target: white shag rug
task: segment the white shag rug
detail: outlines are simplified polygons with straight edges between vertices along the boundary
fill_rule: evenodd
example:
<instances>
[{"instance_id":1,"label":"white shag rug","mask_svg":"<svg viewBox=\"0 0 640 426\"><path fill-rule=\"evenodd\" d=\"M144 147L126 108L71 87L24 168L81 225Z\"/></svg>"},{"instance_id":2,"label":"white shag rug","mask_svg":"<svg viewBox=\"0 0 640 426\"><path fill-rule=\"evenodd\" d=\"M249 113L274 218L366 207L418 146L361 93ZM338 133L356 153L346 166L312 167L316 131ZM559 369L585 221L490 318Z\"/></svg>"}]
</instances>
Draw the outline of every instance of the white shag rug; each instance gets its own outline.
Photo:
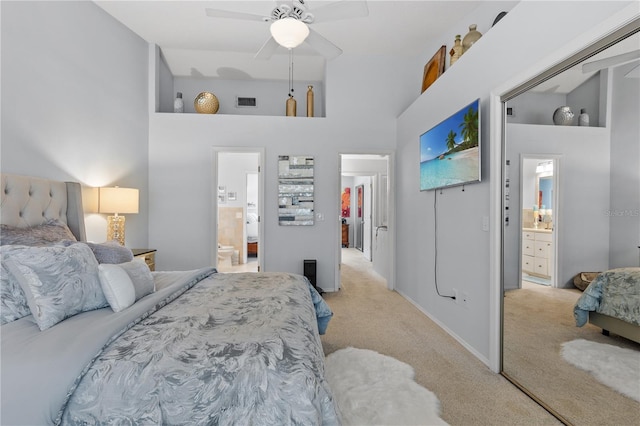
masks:
<instances>
[{"instance_id":1,"label":"white shag rug","mask_svg":"<svg viewBox=\"0 0 640 426\"><path fill-rule=\"evenodd\" d=\"M414 380L414 370L410 365L371 350L359 349L349 347L335 352L327 356L325 374L341 413L344 425L368 426L375 425L447 425L440 417L440 403L434 393L419 385Z\"/></svg>"},{"instance_id":2,"label":"white shag rug","mask_svg":"<svg viewBox=\"0 0 640 426\"><path fill-rule=\"evenodd\" d=\"M622 394L640 402L640 352L634 350L606 344L589 341L582 339L577 339L572 341L566 342L562 345L561 354L564 359L571 364L592 374L598 381Z\"/></svg>"}]
</instances>

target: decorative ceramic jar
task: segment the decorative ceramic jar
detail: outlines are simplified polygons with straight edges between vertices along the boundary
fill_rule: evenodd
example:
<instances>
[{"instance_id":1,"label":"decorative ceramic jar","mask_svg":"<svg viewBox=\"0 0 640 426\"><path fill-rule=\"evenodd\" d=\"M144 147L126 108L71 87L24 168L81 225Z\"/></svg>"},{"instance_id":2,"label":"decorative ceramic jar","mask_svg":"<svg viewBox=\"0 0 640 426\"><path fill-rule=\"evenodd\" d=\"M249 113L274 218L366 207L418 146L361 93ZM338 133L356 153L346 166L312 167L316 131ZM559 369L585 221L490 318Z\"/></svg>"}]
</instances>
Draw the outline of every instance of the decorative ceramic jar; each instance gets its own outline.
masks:
<instances>
[{"instance_id":1,"label":"decorative ceramic jar","mask_svg":"<svg viewBox=\"0 0 640 426\"><path fill-rule=\"evenodd\" d=\"M477 26L476 24L471 24L469 27L469 31L462 40L462 52L464 53L476 42L481 38L482 34L476 30Z\"/></svg>"},{"instance_id":2,"label":"decorative ceramic jar","mask_svg":"<svg viewBox=\"0 0 640 426\"><path fill-rule=\"evenodd\" d=\"M578 125L581 126L589 126L589 116L586 110L587 109L582 108L581 111L581 112L578 118Z\"/></svg>"},{"instance_id":3,"label":"decorative ceramic jar","mask_svg":"<svg viewBox=\"0 0 640 426\"><path fill-rule=\"evenodd\" d=\"M313 86L309 84L307 94L307 117L313 117L314 115L314 97Z\"/></svg>"},{"instance_id":4,"label":"decorative ceramic jar","mask_svg":"<svg viewBox=\"0 0 640 426\"><path fill-rule=\"evenodd\" d=\"M463 52L462 42L461 39L461 35L456 35L455 38L454 45L450 51L450 66L452 65L459 59Z\"/></svg>"},{"instance_id":5,"label":"decorative ceramic jar","mask_svg":"<svg viewBox=\"0 0 640 426\"><path fill-rule=\"evenodd\" d=\"M194 99L194 105L195 111L199 113L214 114L218 112L219 108L219 102L217 97L213 93L207 92L202 92Z\"/></svg>"},{"instance_id":6,"label":"decorative ceramic jar","mask_svg":"<svg viewBox=\"0 0 640 426\"><path fill-rule=\"evenodd\" d=\"M286 116L291 116L295 117L296 116L296 112L297 102L293 96L289 94L289 97L286 102Z\"/></svg>"},{"instance_id":7,"label":"decorative ceramic jar","mask_svg":"<svg viewBox=\"0 0 640 426\"><path fill-rule=\"evenodd\" d=\"M573 123L574 114L568 106L562 106L557 108L553 114L553 121L555 125L572 125Z\"/></svg>"},{"instance_id":8,"label":"decorative ceramic jar","mask_svg":"<svg viewBox=\"0 0 640 426\"><path fill-rule=\"evenodd\" d=\"M175 97L174 104L174 113L183 113L184 111L184 104L181 92L177 92L176 99Z\"/></svg>"}]
</instances>

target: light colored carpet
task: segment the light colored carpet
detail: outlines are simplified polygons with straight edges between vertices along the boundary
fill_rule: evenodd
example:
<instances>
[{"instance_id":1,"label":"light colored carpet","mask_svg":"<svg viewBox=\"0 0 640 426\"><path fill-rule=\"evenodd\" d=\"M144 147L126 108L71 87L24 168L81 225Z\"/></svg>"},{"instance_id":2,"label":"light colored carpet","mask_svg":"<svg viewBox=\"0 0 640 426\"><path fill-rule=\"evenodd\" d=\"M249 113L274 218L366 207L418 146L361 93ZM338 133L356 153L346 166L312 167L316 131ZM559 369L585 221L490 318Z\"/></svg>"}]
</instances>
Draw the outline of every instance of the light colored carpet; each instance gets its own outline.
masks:
<instances>
[{"instance_id":1,"label":"light colored carpet","mask_svg":"<svg viewBox=\"0 0 640 426\"><path fill-rule=\"evenodd\" d=\"M504 300L504 370L572 423L576 425L614 425L618 426L637 425L640 417L640 407L639 403L612 390L598 381L590 374L566 363L560 355L560 350L563 343L577 339L609 344L640 351L640 345L615 335L605 336L601 334L601 329L589 324L582 327L576 327L572 309L581 292L576 289L561 289L532 284L523 283L523 289L507 291Z\"/></svg>"},{"instance_id":2,"label":"light colored carpet","mask_svg":"<svg viewBox=\"0 0 640 426\"><path fill-rule=\"evenodd\" d=\"M344 426L353 425L447 425L439 416L440 408L439 401L434 393L414 382L414 369L410 365L368 349L346 348L330 354L326 359L325 373L339 407Z\"/></svg>"},{"instance_id":3,"label":"light colored carpet","mask_svg":"<svg viewBox=\"0 0 640 426\"><path fill-rule=\"evenodd\" d=\"M338 292L326 293L322 295L335 313L325 334L321 338L326 355L347 347L369 349L394 358L412 366L415 372L415 382L434 393L441 402L441 419L452 425L494 426L499 425L560 425L557 420L500 375L494 373L438 326L399 294L386 289L386 284L377 274L371 271L371 264L364 259L361 252L351 249L342 249L344 263L341 271L343 288Z\"/></svg>"},{"instance_id":4,"label":"light colored carpet","mask_svg":"<svg viewBox=\"0 0 640 426\"><path fill-rule=\"evenodd\" d=\"M581 338L562 344L561 355L565 360L575 366L592 374L597 380L628 397L640 402L640 352L635 350L623 348L608 344L593 342Z\"/></svg>"}]
</instances>

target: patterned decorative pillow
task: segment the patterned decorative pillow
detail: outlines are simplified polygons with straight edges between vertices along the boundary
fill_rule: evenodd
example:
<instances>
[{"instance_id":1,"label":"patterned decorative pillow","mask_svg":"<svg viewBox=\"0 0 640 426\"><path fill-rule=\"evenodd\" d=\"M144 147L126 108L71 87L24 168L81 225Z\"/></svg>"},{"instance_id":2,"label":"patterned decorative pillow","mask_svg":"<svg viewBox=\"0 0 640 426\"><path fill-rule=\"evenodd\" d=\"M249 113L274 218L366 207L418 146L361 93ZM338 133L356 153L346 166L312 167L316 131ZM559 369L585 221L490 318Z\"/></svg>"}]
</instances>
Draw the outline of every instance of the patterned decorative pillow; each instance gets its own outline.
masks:
<instances>
[{"instance_id":1,"label":"patterned decorative pillow","mask_svg":"<svg viewBox=\"0 0 640 426\"><path fill-rule=\"evenodd\" d=\"M145 296L154 292L155 290L155 285L153 277L149 268L143 259L137 259L130 262L119 264L118 266L124 270L129 276L135 288L135 299L136 301Z\"/></svg>"},{"instance_id":2,"label":"patterned decorative pillow","mask_svg":"<svg viewBox=\"0 0 640 426\"><path fill-rule=\"evenodd\" d=\"M4 258L5 266L18 282L25 294L28 305L40 330L45 330L63 320L79 313L109 306L102 290L98 274L98 264L90 248L83 244L75 244L68 247L59 246L39 247L27 247L11 252Z\"/></svg>"},{"instance_id":3,"label":"patterned decorative pillow","mask_svg":"<svg viewBox=\"0 0 640 426\"><path fill-rule=\"evenodd\" d=\"M93 252L99 264L117 264L132 261L134 257L132 251L128 248L121 245L116 241L109 241L102 243L80 242L72 240L63 240L60 245L69 246L73 244L85 244L89 246Z\"/></svg>"},{"instance_id":4,"label":"patterned decorative pillow","mask_svg":"<svg viewBox=\"0 0 640 426\"><path fill-rule=\"evenodd\" d=\"M5 266L4 258L12 251L16 251L16 246L10 245L0 246L0 257L2 260L0 263L0 324L5 324L16 320L31 314L25 295L17 280L8 271Z\"/></svg>"},{"instance_id":5,"label":"patterned decorative pillow","mask_svg":"<svg viewBox=\"0 0 640 426\"><path fill-rule=\"evenodd\" d=\"M6 225L0 225L0 245L14 245L37 246L45 246L54 244L63 240L67 240L76 241L76 239L66 224L56 219L51 219L41 225L23 228Z\"/></svg>"}]
</instances>

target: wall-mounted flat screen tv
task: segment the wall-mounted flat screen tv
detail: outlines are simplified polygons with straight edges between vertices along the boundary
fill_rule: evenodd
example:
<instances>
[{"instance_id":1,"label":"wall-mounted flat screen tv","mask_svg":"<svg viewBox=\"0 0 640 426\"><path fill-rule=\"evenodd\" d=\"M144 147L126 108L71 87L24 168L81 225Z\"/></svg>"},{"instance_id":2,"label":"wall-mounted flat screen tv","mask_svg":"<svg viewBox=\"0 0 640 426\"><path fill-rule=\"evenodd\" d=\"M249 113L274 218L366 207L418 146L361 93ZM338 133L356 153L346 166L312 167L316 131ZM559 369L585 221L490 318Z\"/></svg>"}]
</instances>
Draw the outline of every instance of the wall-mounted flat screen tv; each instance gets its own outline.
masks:
<instances>
[{"instance_id":1,"label":"wall-mounted flat screen tv","mask_svg":"<svg viewBox=\"0 0 640 426\"><path fill-rule=\"evenodd\" d=\"M422 191L467 184L481 181L480 123L480 116L479 99L477 99L420 136L420 190Z\"/></svg>"}]
</instances>

